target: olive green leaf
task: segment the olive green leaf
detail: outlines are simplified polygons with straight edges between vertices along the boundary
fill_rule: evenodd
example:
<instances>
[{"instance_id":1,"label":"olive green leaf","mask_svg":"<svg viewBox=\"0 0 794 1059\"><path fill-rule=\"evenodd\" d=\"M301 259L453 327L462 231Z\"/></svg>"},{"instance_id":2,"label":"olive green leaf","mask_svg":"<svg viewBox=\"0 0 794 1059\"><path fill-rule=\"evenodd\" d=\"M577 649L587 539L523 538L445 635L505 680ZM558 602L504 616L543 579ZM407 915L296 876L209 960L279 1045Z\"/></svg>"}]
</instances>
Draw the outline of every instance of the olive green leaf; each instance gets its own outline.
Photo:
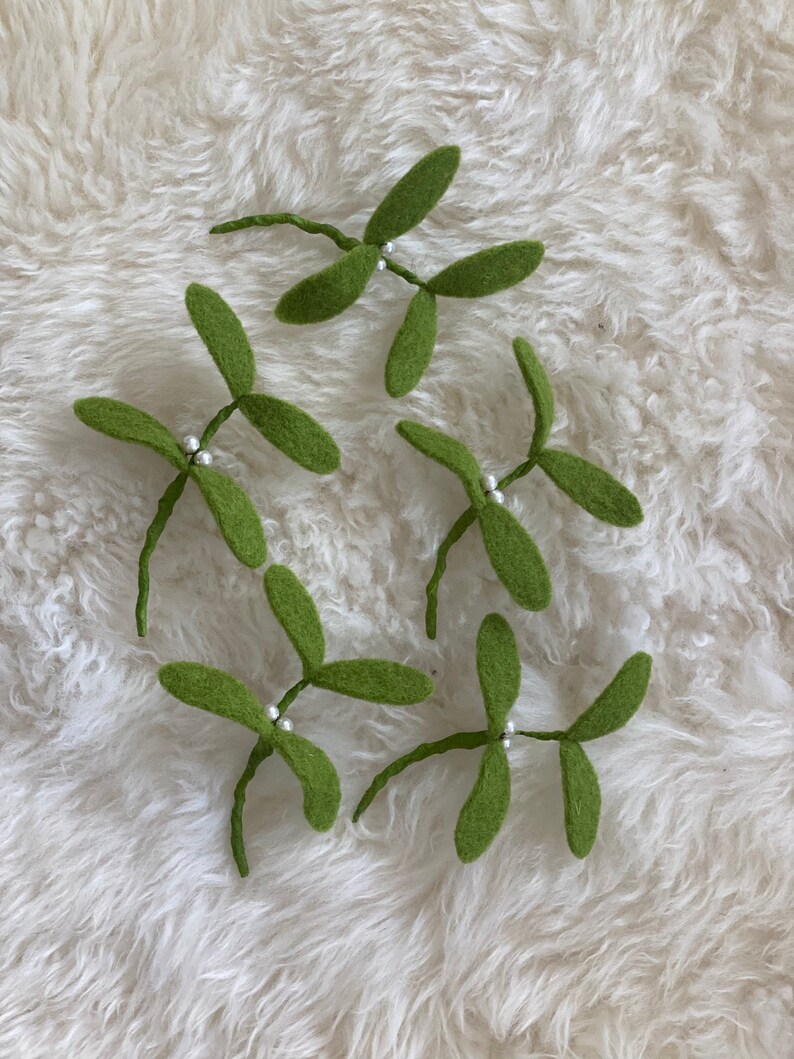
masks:
<instances>
[{"instance_id":1,"label":"olive green leaf","mask_svg":"<svg viewBox=\"0 0 794 1059\"><path fill-rule=\"evenodd\" d=\"M275 749L291 768L301 784L304 796L304 815L309 824L317 831L328 831L333 825L337 816L341 799L339 779L335 767L325 753L309 740L290 732L273 727L271 731Z\"/></svg>"},{"instance_id":2,"label":"olive green leaf","mask_svg":"<svg viewBox=\"0 0 794 1059\"><path fill-rule=\"evenodd\" d=\"M90 397L74 401L74 413L86 425L99 432L116 439L145 446L162 456L179 470L185 470L189 464L177 440L165 426L152 416L128 404L111 398L99 397Z\"/></svg>"},{"instance_id":3,"label":"olive green leaf","mask_svg":"<svg viewBox=\"0 0 794 1059\"><path fill-rule=\"evenodd\" d=\"M491 613L482 621L477 638L477 669L487 717L489 734L493 739L502 733L507 715L517 699L521 676L521 668L516 641L511 627L503 617L496 613Z\"/></svg>"},{"instance_id":4,"label":"olive green leaf","mask_svg":"<svg viewBox=\"0 0 794 1059\"><path fill-rule=\"evenodd\" d=\"M596 838L600 814L601 796L597 775L586 753L578 743L565 740L559 742L559 750L562 779L565 827L569 847L574 855L580 859L586 857L592 849Z\"/></svg>"},{"instance_id":5,"label":"olive green leaf","mask_svg":"<svg viewBox=\"0 0 794 1059\"><path fill-rule=\"evenodd\" d=\"M460 149L455 146L443 146L432 151L415 164L392 188L371 216L364 233L364 242L378 246L403 234L421 222L443 196L454 176L460 162Z\"/></svg>"},{"instance_id":6,"label":"olive green leaf","mask_svg":"<svg viewBox=\"0 0 794 1059\"><path fill-rule=\"evenodd\" d=\"M643 521L643 513L639 501L629 490L606 471L573 454L559 450L547 449L538 457L538 464L555 483L575 502L598 519L618 527L632 527Z\"/></svg>"},{"instance_id":7,"label":"olive green leaf","mask_svg":"<svg viewBox=\"0 0 794 1059\"><path fill-rule=\"evenodd\" d=\"M644 652L637 652L625 662L614 678L588 709L583 712L565 734L568 739L578 742L592 740L611 733L623 727L637 711L645 697L650 679L652 664L652 657Z\"/></svg>"},{"instance_id":8,"label":"olive green leaf","mask_svg":"<svg viewBox=\"0 0 794 1059\"><path fill-rule=\"evenodd\" d=\"M455 832L455 847L462 863L471 863L484 853L501 828L508 810L510 801L510 769L505 750L499 741L487 745L481 760L478 778L460 813Z\"/></svg>"},{"instance_id":9,"label":"olive green leaf","mask_svg":"<svg viewBox=\"0 0 794 1059\"><path fill-rule=\"evenodd\" d=\"M232 720L250 729L266 740L272 740L273 726L268 720L259 702L250 690L241 682L227 673L209 666L192 662L174 662L161 667L158 673L159 682L173 696L186 704Z\"/></svg>"},{"instance_id":10,"label":"olive green leaf","mask_svg":"<svg viewBox=\"0 0 794 1059\"><path fill-rule=\"evenodd\" d=\"M554 397L547 374L530 345L524 339L517 337L513 343L513 350L520 370L533 402L535 417L533 434L529 455L535 455L541 452L549 436L554 417Z\"/></svg>"},{"instance_id":11,"label":"olive green leaf","mask_svg":"<svg viewBox=\"0 0 794 1059\"><path fill-rule=\"evenodd\" d=\"M225 380L233 397L237 398L251 391L254 382L255 372L254 356L245 332L237 316L221 296L210 288L193 282L187 288L185 299L188 312L196 329Z\"/></svg>"},{"instance_id":12,"label":"olive green leaf","mask_svg":"<svg viewBox=\"0 0 794 1059\"><path fill-rule=\"evenodd\" d=\"M516 241L485 249L450 265L427 283L427 290L434 294L449 297L472 298L490 295L515 285L534 272L542 260L544 248L542 243L534 241Z\"/></svg>"},{"instance_id":13,"label":"olive green leaf","mask_svg":"<svg viewBox=\"0 0 794 1059\"><path fill-rule=\"evenodd\" d=\"M328 474L338 469L340 461L339 449L330 434L306 412L289 402L264 394L251 394L240 399L239 408L256 429L272 444L297 464L317 474Z\"/></svg>"},{"instance_id":14,"label":"olive green leaf","mask_svg":"<svg viewBox=\"0 0 794 1059\"><path fill-rule=\"evenodd\" d=\"M282 323L305 324L325 321L341 313L352 305L363 292L376 267L380 254L378 247L363 245L357 246L327 268L302 280L281 297L275 308L275 315Z\"/></svg>"},{"instance_id":15,"label":"olive green leaf","mask_svg":"<svg viewBox=\"0 0 794 1059\"><path fill-rule=\"evenodd\" d=\"M217 471L192 464L189 471L199 487L230 549L240 562L252 568L260 566L266 559L267 547L261 522L252 502L243 489L227 476Z\"/></svg>"},{"instance_id":16,"label":"olive green leaf","mask_svg":"<svg viewBox=\"0 0 794 1059\"><path fill-rule=\"evenodd\" d=\"M421 288L411 300L403 323L397 333L390 349L387 361L385 377L387 393L394 398L405 396L418 384L432 357L437 333L437 308L435 296Z\"/></svg>"},{"instance_id":17,"label":"olive green leaf","mask_svg":"<svg viewBox=\"0 0 794 1059\"><path fill-rule=\"evenodd\" d=\"M308 592L293 572L285 565L273 564L264 574L264 587L271 609L287 635L303 663L304 674L307 678L323 664L325 652L325 640L322 626L316 606Z\"/></svg>"},{"instance_id":18,"label":"olive green leaf","mask_svg":"<svg viewBox=\"0 0 794 1059\"><path fill-rule=\"evenodd\" d=\"M478 513L485 548L496 574L515 602L525 610L538 611L548 606L551 600L551 582L542 557L536 545L527 532L509 511L495 503L489 501Z\"/></svg>"},{"instance_id":19,"label":"olive green leaf","mask_svg":"<svg viewBox=\"0 0 794 1059\"><path fill-rule=\"evenodd\" d=\"M410 705L423 701L431 695L434 689L433 681L423 673L409 666L381 659L357 659L337 661L327 664L312 674L311 681L315 686L336 692L343 695L367 701L400 706Z\"/></svg>"},{"instance_id":20,"label":"olive green leaf","mask_svg":"<svg viewBox=\"0 0 794 1059\"><path fill-rule=\"evenodd\" d=\"M470 501L475 507L480 508L486 503L481 482L481 469L475 457L461 442L437 430L428 427L414 421L404 420L397 424L396 429L401 436L420 452L444 466L458 476L463 484Z\"/></svg>"}]
</instances>

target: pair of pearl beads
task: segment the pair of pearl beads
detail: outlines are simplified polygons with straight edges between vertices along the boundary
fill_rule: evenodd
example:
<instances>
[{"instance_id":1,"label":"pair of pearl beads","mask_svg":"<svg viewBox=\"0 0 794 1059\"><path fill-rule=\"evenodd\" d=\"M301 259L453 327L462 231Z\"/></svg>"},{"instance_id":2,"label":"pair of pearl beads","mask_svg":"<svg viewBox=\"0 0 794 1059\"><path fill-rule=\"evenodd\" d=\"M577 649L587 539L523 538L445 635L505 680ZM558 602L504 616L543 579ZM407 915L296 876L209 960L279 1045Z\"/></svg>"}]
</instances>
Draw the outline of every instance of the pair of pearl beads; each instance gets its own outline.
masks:
<instances>
[{"instance_id":1,"label":"pair of pearl beads","mask_svg":"<svg viewBox=\"0 0 794 1059\"><path fill-rule=\"evenodd\" d=\"M394 249L394 244L392 241L388 241L382 245L381 249L384 254L391 254ZM382 271L386 269L387 265L385 260L382 257L377 263L376 268L378 271Z\"/></svg>"},{"instance_id":2,"label":"pair of pearl beads","mask_svg":"<svg viewBox=\"0 0 794 1059\"><path fill-rule=\"evenodd\" d=\"M192 457L193 462L199 466L208 467L212 464L213 460L211 453L206 450L202 450L200 440L196 435L188 435L183 440L183 448L186 455Z\"/></svg>"},{"instance_id":3,"label":"pair of pearl beads","mask_svg":"<svg viewBox=\"0 0 794 1059\"><path fill-rule=\"evenodd\" d=\"M504 731L500 736L500 738L502 745L505 750L509 749L511 745L511 738L516 730L515 725L512 721L508 721L505 725Z\"/></svg>"},{"instance_id":4,"label":"pair of pearl beads","mask_svg":"<svg viewBox=\"0 0 794 1059\"><path fill-rule=\"evenodd\" d=\"M486 497L499 505L503 505L505 501L504 493L498 489L498 480L493 474L488 474L483 476L481 481Z\"/></svg>"},{"instance_id":5,"label":"pair of pearl beads","mask_svg":"<svg viewBox=\"0 0 794 1059\"><path fill-rule=\"evenodd\" d=\"M269 720L275 723L275 725L284 731L289 732L293 731L293 724L292 720L286 717L281 717L278 706L272 705L266 708L266 714Z\"/></svg>"}]
</instances>

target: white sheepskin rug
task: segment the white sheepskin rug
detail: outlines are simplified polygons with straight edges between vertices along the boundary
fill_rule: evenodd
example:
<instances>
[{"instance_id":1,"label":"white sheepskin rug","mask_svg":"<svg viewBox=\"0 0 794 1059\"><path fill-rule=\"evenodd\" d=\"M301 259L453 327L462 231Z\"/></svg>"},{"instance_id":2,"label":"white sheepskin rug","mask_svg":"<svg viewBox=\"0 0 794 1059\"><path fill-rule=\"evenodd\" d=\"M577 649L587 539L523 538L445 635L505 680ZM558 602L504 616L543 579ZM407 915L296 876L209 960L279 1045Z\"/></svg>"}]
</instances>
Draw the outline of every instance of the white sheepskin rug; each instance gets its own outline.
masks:
<instances>
[{"instance_id":1,"label":"white sheepskin rug","mask_svg":"<svg viewBox=\"0 0 794 1059\"><path fill-rule=\"evenodd\" d=\"M792 700L794 37L789 0L434 0L152 0L10 2L0 14L0 386L0 1057L17 1059L779 1059L793 1054ZM158 666L185 658L227 669L271 702L299 677L298 661L265 602L261 578L232 557L196 489L189 486L152 559L151 634L139 641L134 626L137 554L170 470L154 453L88 431L71 412L77 397L107 394L149 410L180 436L201 427L229 397L184 309L184 289L194 280L218 289L242 319L257 353L258 388L301 404L333 433L343 452L342 471L323 479L297 468L236 416L217 433L214 460L248 489L264 521L273 560L290 564L318 600L332 657L385 656L435 673L435 697L414 709L385 708L311 689L292 709L296 729L326 749L342 776L343 807L334 830L318 836L304 822L299 787L283 762L270 760L252 783L245 815L251 876L239 879L227 843L232 790L252 744L251 732L175 701L157 683ZM286 227L209 237L212 223L254 212L292 210L358 235L389 186L426 151L447 142L462 146L461 170L441 204L398 244L399 259L425 277L479 248L514 239L542 239L547 255L534 277L491 299L441 302L436 357L415 393L393 402L382 385L385 356L410 292L387 271L345 315L312 328L281 325L271 311L284 290L339 256L331 243ZM511 812L490 851L467 867L454 855L454 820L475 778L479 753L459 751L406 770L354 826L350 813L375 772L418 743L484 723L472 649L481 617L497 609L518 636L524 675L514 717L522 728L567 726L635 650L655 656L646 704L627 728L590 746L603 789L602 827L590 858L578 862L566 848L556 746L515 739ZM399 418L414 418L464 439L488 469L503 473L522 459L532 430L531 406L509 347L516 334L530 340L550 373L559 412L551 441L607 467L639 495L647 517L638 529L618 531L593 520L537 472L511 487L508 505L535 536L553 577L554 603L539 615L520 611L497 582L474 530L454 549L440 595L438 641L423 634L424 589L438 544L466 503L459 483L395 434Z\"/></svg>"}]
</instances>

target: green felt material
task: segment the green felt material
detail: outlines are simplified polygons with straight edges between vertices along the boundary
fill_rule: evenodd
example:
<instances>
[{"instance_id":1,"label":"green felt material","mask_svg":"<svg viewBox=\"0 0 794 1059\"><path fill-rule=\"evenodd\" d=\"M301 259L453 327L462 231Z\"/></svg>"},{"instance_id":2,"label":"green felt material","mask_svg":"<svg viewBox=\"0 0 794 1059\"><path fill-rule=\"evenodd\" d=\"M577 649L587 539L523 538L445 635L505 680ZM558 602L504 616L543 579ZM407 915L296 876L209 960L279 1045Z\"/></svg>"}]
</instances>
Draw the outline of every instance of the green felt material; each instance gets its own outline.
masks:
<instances>
[{"instance_id":1,"label":"green felt material","mask_svg":"<svg viewBox=\"0 0 794 1059\"><path fill-rule=\"evenodd\" d=\"M317 474L328 474L338 469L340 462L340 452L335 442L328 432L307 413L289 402L263 394L255 394L242 397L238 407L257 430L272 444L299 465Z\"/></svg>"},{"instance_id":2,"label":"green felt material","mask_svg":"<svg viewBox=\"0 0 794 1059\"><path fill-rule=\"evenodd\" d=\"M302 280L281 297L275 308L275 315L282 323L299 324L318 323L329 319L341 313L352 305L363 292L376 267L380 254L378 247L362 245L356 247L325 269Z\"/></svg>"},{"instance_id":3,"label":"green felt material","mask_svg":"<svg viewBox=\"0 0 794 1059\"><path fill-rule=\"evenodd\" d=\"M651 675L652 657L644 652L637 652L626 661L615 677L588 709L583 712L566 733L568 739L580 742L591 740L611 733L623 727L638 710L646 694Z\"/></svg>"},{"instance_id":4,"label":"green felt material","mask_svg":"<svg viewBox=\"0 0 794 1059\"><path fill-rule=\"evenodd\" d=\"M254 731L264 739L272 742L273 725L268 720L259 702L250 690L241 682L227 673L209 666L193 662L174 662L160 668L158 678L163 687L176 698L189 705L232 720Z\"/></svg>"},{"instance_id":5,"label":"green felt material","mask_svg":"<svg viewBox=\"0 0 794 1059\"><path fill-rule=\"evenodd\" d=\"M521 675L521 668L517 644L511 627L503 617L496 613L491 613L482 621L477 638L477 669L487 717L489 735L494 739L502 733L507 715L518 697Z\"/></svg>"},{"instance_id":6,"label":"green felt material","mask_svg":"<svg viewBox=\"0 0 794 1059\"><path fill-rule=\"evenodd\" d=\"M232 811L230 821L230 837L233 856L241 877L246 877L249 873L249 867L245 851L243 824L243 812L248 784L254 776L260 764L273 753L273 746L271 740L272 731L267 738L260 737L252 750L245 768L235 787Z\"/></svg>"},{"instance_id":7,"label":"green felt material","mask_svg":"<svg viewBox=\"0 0 794 1059\"><path fill-rule=\"evenodd\" d=\"M111 398L91 397L77 400L74 404L74 412L83 423L95 430L116 439L145 446L162 456L178 469L183 471L187 466L187 460L177 440L166 427L153 417L126 403Z\"/></svg>"},{"instance_id":8,"label":"green felt material","mask_svg":"<svg viewBox=\"0 0 794 1059\"><path fill-rule=\"evenodd\" d=\"M606 471L571 453L547 448L538 459L538 464L555 483L573 500L596 518L619 527L632 527L643 521L643 513L639 501L630 491Z\"/></svg>"},{"instance_id":9,"label":"green felt material","mask_svg":"<svg viewBox=\"0 0 794 1059\"><path fill-rule=\"evenodd\" d=\"M421 744L405 755L390 764L375 777L362 797L353 814L353 822L357 821L362 814L390 779L397 775L410 765L434 755L442 754L454 749L471 749L485 745L488 740L488 733L484 731L478 732L460 732L434 742Z\"/></svg>"},{"instance_id":10,"label":"green felt material","mask_svg":"<svg viewBox=\"0 0 794 1059\"><path fill-rule=\"evenodd\" d=\"M148 528L139 558L138 571L138 594L135 611L137 632L140 637L146 636L148 625L147 610L150 587L149 568L149 561L176 503L181 496L188 478L187 472L183 471L169 484L159 501L155 516Z\"/></svg>"},{"instance_id":11,"label":"green felt material","mask_svg":"<svg viewBox=\"0 0 794 1059\"><path fill-rule=\"evenodd\" d=\"M529 455L533 456L541 452L548 439L554 418L554 397L547 374L530 345L524 339L517 337L513 343L513 350L520 370L532 400L534 408L535 420Z\"/></svg>"},{"instance_id":12,"label":"green felt material","mask_svg":"<svg viewBox=\"0 0 794 1059\"><path fill-rule=\"evenodd\" d=\"M286 633L302 662L305 676L309 677L323 664L325 652L325 642L323 630L316 606L308 592L293 572L285 565L275 564L267 569L264 576L264 587L271 609Z\"/></svg>"},{"instance_id":13,"label":"green felt material","mask_svg":"<svg viewBox=\"0 0 794 1059\"><path fill-rule=\"evenodd\" d=\"M527 532L507 509L489 501L478 513L485 548L495 572L516 603L524 609L534 611L542 610L550 604L552 591L550 579L542 557L536 545Z\"/></svg>"},{"instance_id":14,"label":"green felt material","mask_svg":"<svg viewBox=\"0 0 794 1059\"><path fill-rule=\"evenodd\" d=\"M224 378L233 397L237 398L251 391L254 382L255 366L254 356L243 327L235 313L216 291L197 283L191 283L187 289L185 299L188 312L196 329Z\"/></svg>"},{"instance_id":15,"label":"green felt material","mask_svg":"<svg viewBox=\"0 0 794 1059\"><path fill-rule=\"evenodd\" d=\"M423 673L409 666L382 659L357 659L337 661L326 665L312 675L311 682L316 686L365 701L401 706L414 704L426 700L434 691L434 682Z\"/></svg>"},{"instance_id":16,"label":"green felt material","mask_svg":"<svg viewBox=\"0 0 794 1059\"><path fill-rule=\"evenodd\" d=\"M465 445L442 432L413 421L403 420L396 425L397 432L420 452L444 466L458 476L463 484L470 502L477 508L481 508L486 503L481 482L481 469L476 459Z\"/></svg>"},{"instance_id":17,"label":"green felt material","mask_svg":"<svg viewBox=\"0 0 794 1059\"><path fill-rule=\"evenodd\" d=\"M531 274L541 262L544 251L543 243L534 241L516 241L485 249L450 265L427 283L427 289L434 294L447 297L474 298L490 295L515 285Z\"/></svg>"},{"instance_id":18,"label":"green felt material","mask_svg":"<svg viewBox=\"0 0 794 1059\"><path fill-rule=\"evenodd\" d=\"M460 813L455 831L455 845L460 860L465 863L471 863L482 855L496 836L505 819L510 804L510 769L505 750L500 742L493 742L486 746L480 765L478 778Z\"/></svg>"},{"instance_id":19,"label":"green felt material","mask_svg":"<svg viewBox=\"0 0 794 1059\"><path fill-rule=\"evenodd\" d=\"M213 469L191 464L190 473L199 487L215 519L228 546L241 563L253 569L263 564L267 556L267 547L261 522L251 500L242 488L226 475Z\"/></svg>"},{"instance_id":20,"label":"green felt material","mask_svg":"<svg viewBox=\"0 0 794 1059\"><path fill-rule=\"evenodd\" d=\"M437 333L437 308L435 296L424 290L419 290L411 300L403 323L397 333L390 349L386 365L385 380L387 392L392 398L399 398L410 392L419 382L432 357Z\"/></svg>"},{"instance_id":21,"label":"green felt material","mask_svg":"<svg viewBox=\"0 0 794 1059\"><path fill-rule=\"evenodd\" d=\"M432 151L415 164L392 188L371 216L364 233L364 242L379 246L403 234L421 222L443 196L455 175L460 161L460 149L456 146L443 146Z\"/></svg>"},{"instance_id":22,"label":"green felt material","mask_svg":"<svg viewBox=\"0 0 794 1059\"><path fill-rule=\"evenodd\" d=\"M301 783L304 796L303 806L305 818L314 829L321 832L329 830L333 825L338 813L341 797L339 778L334 766L322 749L303 737L274 727L272 731L275 749L287 763Z\"/></svg>"},{"instance_id":23,"label":"green felt material","mask_svg":"<svg viewBox=\"0 0 794 1059\"><path fill-rule=\"evenodd\" d=\"M577 858L584 858L590 853L596 838L601 808L601 795L597 775L586 753L578 743L562 740L559 744L566 835L570 849Z\"/></svg>"}]
</instances>

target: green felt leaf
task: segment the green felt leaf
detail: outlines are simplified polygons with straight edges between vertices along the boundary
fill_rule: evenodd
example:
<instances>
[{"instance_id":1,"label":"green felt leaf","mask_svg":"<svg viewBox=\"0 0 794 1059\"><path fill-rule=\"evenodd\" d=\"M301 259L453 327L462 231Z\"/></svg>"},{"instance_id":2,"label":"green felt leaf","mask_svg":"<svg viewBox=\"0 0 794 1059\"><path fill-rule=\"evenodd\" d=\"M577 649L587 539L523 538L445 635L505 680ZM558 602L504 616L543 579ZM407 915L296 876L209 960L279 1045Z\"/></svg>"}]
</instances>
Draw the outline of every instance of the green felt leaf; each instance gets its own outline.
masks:
<instances>
[{"instance_id":1,"label":"green felt leaf","mask_svg":"<svg viewBox=\"0 0 794 1059\"><path fill-rule=\"evenodd\" d=\"M227 673L209 666L193 662L174 662L161 667L158 673L159 682L169 693L186 704L230 719L252 730L266 740L272 741L273 726L267 718L259 702L250 690L241 682Z\"/></svg>"},{"instance_id":2,"label":"green felt leaf","mask_svg":"<svg viewBox=\"0 0 794 1059\"><path fill-rule=\"evenodd\" d=\"M551 582L541 554L529 534L506 508L489 501L478 513L484 544L491 563L500 580L517 604L526 610L539 611L548 606L551 601Z\"/></svg>"},{"instance_id":3,"label":"green felt leaf","mask_svg":"<svg viewBox=\"0 0 794 1059\"><path fill-rule=\"evenodd\" d=\"M562 780L565 826L568 843L573 854L580 859L586 857L592 849L596 838L601 808L601 796L597 775L586 753L578 743L562 740L559 744L559 750Z\"/></svg>"},{"instance_id":4,"label":"green felt leaf","mask_svg":"<svg viewBox=\"0 0 794 1059\"><path fill-rule=\"evenodd\" d=\"M364 233L364 242L378 246L403 234L421 222L443 196L455 175L460 161L460 149L456 146L443 146L432 151L415 164L393 187L371 216Z\"/></svg>"},{"instance_id":5,"label":"green felt leaf","mask_svg":"<svg viewBox=\"0 0 794 1059\"><path fill-rule=\"evenodd\" d=\"M265 572L264 581L265 591L273 613L285 631L303 664L304 674L307 678L323 664L325 652L324 633L316 605L306 589L294 573L284 565L274 564Z\"/></svg>"},{"instance_id":6,"label":"green felt leaf","mask_svg":"<svg viewBox=\"0 0 794 1059\"><path fill-rule=\"evenodd\" d=\"M433 693L434 687L433 681L423 673L409 666L382 659L356 659L338 661L325 665L312 675L311 682L316 686L365 701L401 706L414 704L425 700Z\"/></svg>"},{"instance_id":7,"label":"green felt leaf","mask_svg":"<svg viewBox=\"0 0 794 1059\"><path fill-rule=\"evenodd\" d=\"M418 384L432 357L437 333L437 307L435 297L425 290L420 289L411 300L403 323L397 333L390 349L386 366L386 389L391 397L396 398L406 395Z\"/></svg>"},{"instance_id":8,"label":"green felt leaf","mask_svg":"<svg viewBox=\"0 0 794 1059\"><path fill-rule=\"evenodd\" d=\"M591 740L611 733L623 727L638 710L646 694L651 675L652 657L644 652L637 652L626 661L615 677L588 709L583 712L566 733L568 739L580 742Z\"/></svg>"},{"instance_id":9,"label":"green felt leaf","mask_svg":"<svg viewBox=\"0 0 794 1059\"><path fill-rule=\"evenodd\" d=\"M606 471L571 453L548 448L539 457L538 464L555 483L573 500L596 518L619 527L632 527L643 521L643 513L639 501L629 490Z\"/></svg>"},{"instance_id":10,"label":"green felt leaf","mask_svg":"<svg viewBox=\"0 0 794 1059\"><path fill-rule=\"evenodd\" d=\"M460 813L455 832L455 845L460 860L465 863L473 862L483 854L496 836L505 819L510 804L510 768L504 748L500 742L493 742L487 746L481 760L478 778Z\"/></svg>"},{"instance_id":11,"label":"green felt leaf","mask_svg":"<svg viewBox=\"0 0 794 1059\"><path fill-rule=\"evenodd\" d=\"M327 268L302 280L281 297L275 308L275 315L282 323L305 324L325 321L341 313L352 305L363 292L374 271L380 256L379 248L362 244L357 246Z\"/></svg>"},{"instance_id":12,"label":"green felt leaf","mask_svg":"<svg viewBox=\"0 0 794 1059\"><path fill-rule=\"evenodd\" d=\"M273 727L272 732L275 749L287 763L301 783L304 796L304 814L309 824L317 831L328 831L333 825L337 816L341 799L339 779L335 767L325 753L317 746L301 736Z\"/></svg>"},{"instance_id":13,"label":"green felt leaf","mask_svg":"<svg viewBox=\"0 0 794 1059\"><path fill-rule=\"evenodd\" d=\"M262 524L251 500L242 488L226 475L212 469L191 464L190 473L199 487L230 549L240 562L249 567L255 568L263 564L267 555L267 548Z\"/></svg>"},{"instance_id":14,"label":"green felt leaf","mask_svg":"<svg viewBox=\"0 0 794 1059\"><path fill-rule=\"evenodd\" d=\"M450 265L427 283L427 289L433 294L449 297L472 298L490 295L515 285L534 272L542 260L544 248L542 243L534 241L516 241L485 249Z\"/></svg>"},{"instance_id":15,"label":"green felt leaf","mask_svg":"<svg viewBox=\"0 0 794 1059\"><path fill-rule=\"evenodd\" d=\"M461 442L439 431L416 422L402 419L396 426L398 433L420 452L439 463L457 475L463 484L470 501L474 506L480 508L486 503L481 482L481 469L475 457Z\"/></svg>"},{"instance_id":16,"label":"green felt leaf","mask_svg":"<svg viewBox=\"0 0 794 1059\"><path fill-rule=\"evenodd\" d=\"M221 296L210 288L193 282L187 289L185 299L188 312L196 329L225 380L233 397L237 398L251 391L254 382L255 372L254 356L245 332L237 316Z\"/></svg>"},{"instance_id":17,"label":"green felt leaf","mask_svg":"<svg viewBox=\"0 0 794 1059\"><path fill-rule=\"evenodd\" d=\"M253 394L241 398L239 408L257 430L272 444L299 465L317 474L328 474L338 469L340 462L340 452L335 442L328 432L307 413L289 402L263 394Z\"/></svg>"},{"instance_id":18,"label":"green felt leaf","mask_svg":"<svg viewBox=\"0 0 794 1059\"><path fill-rule=\"evenodd\" d=\"M74 413L86 425L99 432L116 439L145 446L162 456L180 471L187 468L187 460L177 440L166 427L152 416L130 405L111 398L92 397L77 400L74 404Z\"/></svg>"},{"instance_id":19,"label":"green felt leaf","mask_svg":"<svg viewBox=\"0 0 794 1059\"><path fill-rule=\"evenodd\" d=\"M477 638L477 669L487 717L489 734L493 739L502 732L507 715L518 697L521 675L521 668L517 644L511 627L503 617L496 613L491 613L482 621Z\"/></svg>"},{"instance_id":20,"label":"green felt leaf","mask_svg":"<svg viewBox=\"0 0 794 1059\"><path fill-rule=\"evenodd\" d=\"M533 403L535 416L533 435L529 454L534 455L541 452L548 439L554 418L554 397L547 374L530 345L524 339L517 337L513 343L514 354Z\"/></svg>"}]
</instances>

